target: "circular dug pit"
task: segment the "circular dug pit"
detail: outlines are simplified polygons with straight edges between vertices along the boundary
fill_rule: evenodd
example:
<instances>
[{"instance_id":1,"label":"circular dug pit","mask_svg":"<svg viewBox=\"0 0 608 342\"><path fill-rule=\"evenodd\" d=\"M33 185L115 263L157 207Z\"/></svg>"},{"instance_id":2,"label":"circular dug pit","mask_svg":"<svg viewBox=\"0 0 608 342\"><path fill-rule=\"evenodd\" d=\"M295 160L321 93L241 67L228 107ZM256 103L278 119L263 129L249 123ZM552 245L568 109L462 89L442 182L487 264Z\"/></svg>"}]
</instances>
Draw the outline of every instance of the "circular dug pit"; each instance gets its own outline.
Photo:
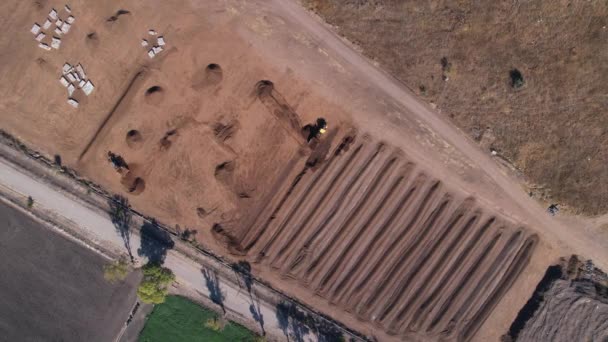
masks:
<instances>
[{"instance_id":1,"label":"circular dug pit","mask_svg":"<svg viewBox=\"0 0 608 342\"><path fill-rule=\"evenodd\" d=\"M202 219L204 219L208 214L208 213L204 208L200 207L199 206L196 210L197 216Z\"/></svg>"},{"instance_id":2,"label":"circular dug pit","mask_svg":"<svg viewBox=\"0 0 608 342\"><path fill-rule=\"evenodd\" d=\"M127 131L126 138L126 142L128 146L132 149L138 149L142 147L143 143L143 137L139 131L134 129Z\"/></svg>"},{"instance_id":3,"label":"circular dug pit","mask_svg":"<svg viewBox=\"0 0 608 342\"><path fill-rule=\"evenodd\" d=\"M130 193L134 195L138 195L142 193L145 189L145 182L142 178L138 177L136 177L130 189L129 190Z\"/></svg>"},{"instance_id":4,"label":"circular dug pit","mask_svg":"<svg viewBox=\"0 0 608 342\"><path fill-rule=\"evenodd\" d=\"M208 86L213 86L218 84L222 82L223 76L223 70L219 64L212 63L207 65L204 69L200 70L194 74L192 81L192 88L198 90L202 89Z\"/></svg>"},{"instance_id":5,"label":"circular dug pit","mask_svg":"<svg viewBox=\"0 0 608 342\"><path fill-rule=\"evenodd\" d=\"M221 67L217 64L212 63L207 66L205 70L206 71L207 79L209 84L217 84L221 82L223 78L223 72Z\"/></svg>"},{"instance_id":6,"label":"circular dug pit","mask_svg":"<svg viewBox=\"0 0 608 342\"><path fill-rule=\"evenodd\" d=\"M145 181L140 177L135 177L130 173L123 177L121 182L125 191L132 195L138 195L142 193L145 189Z\"/></svg>"},{"instance_id":7,"label":"circular dug pit","mask_svg":"<svg viewBox=\"0 0 608 342\"><path fill-rule=\"evenodd\" d=\"M165 93L163 88L160 86L156 85L151 87L146 90L144 96L145 98L145 102L151 105L157 105L161 103L163 101Z\"/></svg>"},{"instance_id":8,"label":"circular dug pit","mask_svg":"<svg viewBox=\"0 0 608 342\"><path fill-rule=\"evenodd\" d=\"M255 93L258 97L262 97L270 95L270 94L274 88L274 85L272 81L266 80L262 80L258 82L257 82L255 86Z\"/></svg>"}]
</instances>

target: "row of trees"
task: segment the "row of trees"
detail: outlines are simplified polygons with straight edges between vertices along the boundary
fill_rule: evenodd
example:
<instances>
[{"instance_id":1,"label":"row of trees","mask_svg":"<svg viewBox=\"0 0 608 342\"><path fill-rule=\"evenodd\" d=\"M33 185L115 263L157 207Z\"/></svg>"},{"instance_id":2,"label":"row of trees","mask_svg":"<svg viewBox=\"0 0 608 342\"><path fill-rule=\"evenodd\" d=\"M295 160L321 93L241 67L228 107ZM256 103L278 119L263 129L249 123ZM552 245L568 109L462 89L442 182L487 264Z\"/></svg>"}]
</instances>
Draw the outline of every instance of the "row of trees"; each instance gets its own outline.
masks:
<instances>
[{"instance_id":1,"label":"row of trees","mask_svg":"<svg viewBox=\"0 0 608 342\"><path fill-rule=\"evenodd\" d=\"M171 270L162 266L167 248L173 248L173 243L165 231L158 231L155 224L146 224L141 230L142 243L138 255L148 257L148 263L142 267L143 278L136 292L143 303L162 304L168 294L168 288L176 278ZM344 341L342 332L332 324L300 310L297 306L290 302L284 301L276 305L276 314L280 327L289 340L304 341L304 336L313 330L321 342L335 342ZM123 256L116 261L104 267L104 275L107 280L114 283L125 279L132 270L133 258L130 249L131 210L127 199L116 195L110 202L110 214L117 231L122 238L127 249L129 258ZM231 265L233 270L236 274L240 286L242 281L251 299L250 311L253 317L259 324L265 336L264 318L261 311L259 303L255 301L252 291L254 279L251 273L251 265L244 260ZM227 312L224 306L225 294L221 289L219 278L215 270L205 268L201 270L210 294L210 299L222 309L224 316ZM222 330L225 324L225 317L211 319L204 323L208 328L217 331ZM177 227L180 238L189 241L192 235L187 229L183 232Z\"/></svg>"}]
</instances>

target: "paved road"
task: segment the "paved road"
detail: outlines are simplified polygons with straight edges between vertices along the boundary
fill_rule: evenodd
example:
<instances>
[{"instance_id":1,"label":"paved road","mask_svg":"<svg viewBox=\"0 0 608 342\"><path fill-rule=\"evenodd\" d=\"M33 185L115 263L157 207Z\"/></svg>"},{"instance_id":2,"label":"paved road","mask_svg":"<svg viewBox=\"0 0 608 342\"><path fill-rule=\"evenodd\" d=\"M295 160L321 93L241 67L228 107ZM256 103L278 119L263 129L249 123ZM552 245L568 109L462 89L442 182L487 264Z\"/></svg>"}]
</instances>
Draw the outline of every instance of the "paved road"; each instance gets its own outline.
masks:
<instances>
[{"instance_id":1,"label":"paved road","mask_svg":"<svg viewBox=\"0 0 608 342\"><path fill-rule=\"evenodd\" d=\"M115 231L113 224L109 218L96 212L59 192L51 186L40 182L24 174L0 158L0 186L8 188L25 196L30 196L34 199L35 204L77 224L88 237L94 238L97 243L119 249L124 248L123 241ZM210 292L202 272L203 266L189 259L175 251L169 250L166 256L164 265L174 272L179 284L208 296ZM228 283L223 279L218 279L221 292L225 295L224 304L227 310L231 310L241 314L245 319L251 319L253 324L257 324L253 319L250 311L251 299L246 291ZM279 327L274 307L260 302L259 311L263 318L265 331L270 334L276 336L282 336L282 332ZM131 239L131 249L137 260L137 251L140 247L140 238L133 235Z\"/></svg>"}]
</instances>

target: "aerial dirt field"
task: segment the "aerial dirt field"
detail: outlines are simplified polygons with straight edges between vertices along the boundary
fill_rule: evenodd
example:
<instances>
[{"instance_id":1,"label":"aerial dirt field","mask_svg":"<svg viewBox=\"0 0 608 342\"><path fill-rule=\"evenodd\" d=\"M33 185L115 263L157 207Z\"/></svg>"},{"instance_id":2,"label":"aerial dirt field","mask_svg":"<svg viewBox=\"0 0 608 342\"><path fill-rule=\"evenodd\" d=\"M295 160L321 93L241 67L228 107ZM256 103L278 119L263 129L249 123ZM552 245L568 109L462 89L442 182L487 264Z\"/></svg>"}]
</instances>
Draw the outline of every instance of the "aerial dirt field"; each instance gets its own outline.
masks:
<instances>
[{"instance_id":1,"label":"aerial dirt field","mask_svg":"<svg viewBox=\"0 0 608 342\"><path fill-rule=\"evenodd\" d=\"M608 103L608 66L605 62L608 58L608 4L602 0L582 1L482 2L466 0L399 1L301 0L303 4L317 13L342 35L359 46L366 55L372 58L457 125L487 151L494 149L498 156L522 173L529 193L546 205L556 203L571 213L591 215L608 213L608 152L602 147L608 144L608 116L604 114ZM514 87L509 74L516 69L523 78L523 86Z\"/></svg>"},{"instance_id":2,"label":"aerial dirt field","mask_svg":"<svg viewBox=\"0 0 608 342\"><path fill-rule=\"evenodd\" d=\"M596 260L603 268L608 260L606 242L553 221L491 158L398 83L367 61L293 1L133 1L111 2L76 1L69 4L75 20L58 49L41 49L30 30L35 22L42 25L52 7L64 18L69 15L59 1L10 1L0 3L1 19L12 34L0 36L0 48L11 53L0 54L1 128L115 193L126 195L136 209L166 224L195 229L199 244L231 259L251 261L255 275L352 328L381 340L496 340L504 334L549 265L562 255L574 252ZM67 90L60 82L64 63L81 64L96 88L87 96L79 89L74 93L77 109L67 103ZM302 128L321 117L328 121L327 133L308 142ZM109 151L122 157L128 166L116 171L108 160ZM166 43L153 59L147 54L161 35Z\"/></svg>"}]
</instances>

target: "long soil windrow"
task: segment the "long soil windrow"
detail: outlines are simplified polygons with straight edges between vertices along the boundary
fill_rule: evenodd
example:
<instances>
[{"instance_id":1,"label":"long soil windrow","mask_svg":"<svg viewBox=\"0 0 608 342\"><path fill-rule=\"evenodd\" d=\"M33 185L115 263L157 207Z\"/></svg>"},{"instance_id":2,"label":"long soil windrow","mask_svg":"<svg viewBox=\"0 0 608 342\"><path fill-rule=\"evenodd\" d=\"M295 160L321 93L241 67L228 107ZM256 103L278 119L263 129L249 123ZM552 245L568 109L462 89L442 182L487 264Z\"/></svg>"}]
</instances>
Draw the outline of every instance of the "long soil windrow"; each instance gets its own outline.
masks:
<instances>
[{"instance_id":1,"label":"long soil windrow","mask_svg":"<svg viewBox=\"0 0 608 342\"><path fill-rule=\"evenodd\" d=\"M245 249L254 260L315 293L360 319L378 324L389 334L417 338L469 339L526 265L536 244L528 241L526 228L516 228L504 220L497 220L491 211L478 204L474 197L451 189L409 160L402 152L364 135L350 150L335 150L318 169L306 169L300 173L271 199L276 207L267 206L272 212L257 217L250 230L243 233Z\"/></svg>"}]
</instances>

